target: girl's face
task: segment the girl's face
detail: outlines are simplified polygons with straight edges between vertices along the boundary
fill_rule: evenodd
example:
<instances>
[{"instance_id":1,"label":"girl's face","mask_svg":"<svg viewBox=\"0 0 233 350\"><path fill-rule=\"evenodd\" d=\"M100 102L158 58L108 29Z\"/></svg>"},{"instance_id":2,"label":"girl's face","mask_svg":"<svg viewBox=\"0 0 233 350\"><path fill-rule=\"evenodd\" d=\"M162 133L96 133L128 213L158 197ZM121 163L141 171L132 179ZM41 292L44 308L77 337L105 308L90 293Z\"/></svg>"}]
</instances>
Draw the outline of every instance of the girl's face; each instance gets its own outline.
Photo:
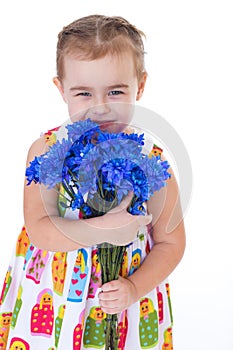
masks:
<instances>
[{"instance_id":1,"label":"girl's face","mask_svg":"<svg viewBox=\"0 0 233 350\"><path fill-rule=\"evenodd\" d=\"M136 100L139 100L143 92L146 80L146 72L140 81L137 80L133 59L131 53L123 53L115 56L109 54L102 58L90 61L86 61L73 58L67 56L64 60L64 78L60 82L58 78L54 78L54 82L68 106L68 110L72 121L83 120L89 118L101 125L101 128L113 132L119 132L123 130L132 119L134 105Z\"/></svg>"}]
</instances>

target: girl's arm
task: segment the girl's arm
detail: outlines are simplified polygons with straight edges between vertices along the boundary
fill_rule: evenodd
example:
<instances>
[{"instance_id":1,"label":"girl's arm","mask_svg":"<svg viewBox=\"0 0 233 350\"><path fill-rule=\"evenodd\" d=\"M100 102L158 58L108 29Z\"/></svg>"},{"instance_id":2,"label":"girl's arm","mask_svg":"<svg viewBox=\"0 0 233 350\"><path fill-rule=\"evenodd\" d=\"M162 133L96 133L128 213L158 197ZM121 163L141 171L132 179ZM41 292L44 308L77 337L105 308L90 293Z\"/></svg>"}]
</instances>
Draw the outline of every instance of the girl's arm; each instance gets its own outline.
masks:
<instances>
[{"instance_id":1,"label":"girl's arm","mask_svg":"<svg viewBox=\"0 0 233 350\"><path fill-rule=\"evenodd\" d=\"M153 215L152 225L153 229L154 246L140 267L132 275L127 278L123 278L104 284L102 288L103 293L99 294L100 305L104 312L112 314L117 313L125 309L152 290L170 275L182 258L185 247L185 232L182 213L179 198L179 193L177 183L174 174L169 170L173 175L168 181L166 186L154 194L147 203L148 212Z\"/></svg>"},{"instance_id":2,"label":"girl's arm","mask_svg":"<svg viewBox=\"0 0 233 350\"><path fill-rule=\"evenodd\" d=\"M133 284L135 288L135 299L137 300L141 297L160 284L163 280L167 278L179 263L183 256L185 248L185 231L182 211L180 203L178 186L175 177L174 173L172 173L172 177L168 180L167 185L158 192L155 193L148 202L148 212L153 215L152 227L153 229L154 246L140 267L129 279Z\"/></svg>"},{"instance_id":3,"label":"girl's arm","mask_svg":"<svg viewBox=\"0 0 233 350\"><path fill-rule=\"evenodd\" d=\"M151 220L150 216L145 217L133 216L126 211L131 199L130 195L116 208L104 215L100 217L82 220L72 220L59 217L57 202L58 200L58 192L54 189L48 190L42 185L31 183L28 187L25 181L24 192L24 212L25 224L31 243L39 248L52 251L68 251L75 250L81 247L94 245L99 243L106 242L125 245L135 239L138 230L141 225L148 224ZM45 140L41 138L34 142L30 149L28 154L27 165L37 156L45 152Z\"/></svg>"}]
</instances>

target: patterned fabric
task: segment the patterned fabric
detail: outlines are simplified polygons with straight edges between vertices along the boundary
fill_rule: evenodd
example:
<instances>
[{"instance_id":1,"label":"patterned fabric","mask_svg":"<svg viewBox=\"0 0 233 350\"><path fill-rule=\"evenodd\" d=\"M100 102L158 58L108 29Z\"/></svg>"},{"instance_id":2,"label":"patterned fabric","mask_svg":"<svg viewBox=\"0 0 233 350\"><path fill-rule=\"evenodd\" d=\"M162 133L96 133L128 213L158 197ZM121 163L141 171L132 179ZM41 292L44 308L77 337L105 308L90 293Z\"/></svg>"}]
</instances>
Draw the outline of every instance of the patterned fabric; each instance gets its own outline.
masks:
<instances>
[{"instance_id":1,"label":"patterned fabric","mask_svg":"<svg viewBox=\"0 0 233 350\"><path fill-rule=\"evenodd\" d=\"M98 247L84 248L69 252L52 252L39 249L30 243L25 227L24 226L18 237L11 261L4 282L0 298L0 350L69 350L104 349L105 314L100 308L98 299L101 283L101 269L98 260ZM118 350L139 350L143 349L166 350L172 350L172 316L169 286L168 281L164 282L142 298L128 309L119 314L119 335ZM143 262L153 245L153 241L150 235L150 226L140 228L137 240L128 245L124 257L121 269L121 275L125 277L134 273ZM60 138L64 136L64 129L55 128L44 134L46 142L50 145ZM60 205L60 215L66 217L74 217L79 215ZM152 143L150 147L152 154L162 149Z\"/></svg>"}]
</instances>

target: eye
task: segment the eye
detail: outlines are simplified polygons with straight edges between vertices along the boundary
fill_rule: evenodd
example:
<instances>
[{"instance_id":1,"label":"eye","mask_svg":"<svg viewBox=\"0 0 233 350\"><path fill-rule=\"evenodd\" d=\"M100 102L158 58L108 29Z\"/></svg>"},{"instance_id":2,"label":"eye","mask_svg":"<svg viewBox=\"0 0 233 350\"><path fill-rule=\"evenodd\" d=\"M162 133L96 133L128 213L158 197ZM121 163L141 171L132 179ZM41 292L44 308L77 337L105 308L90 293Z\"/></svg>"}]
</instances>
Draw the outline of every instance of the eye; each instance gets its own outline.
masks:
<instances>
[{"instance_id":1,"label":"eye","mask_svg":"<svg viewBox=\"0 0 233 350\"><path fill-rule=\"evenodd\" d=\"M75 96L79 96L90 97L91 95L91 93L87 92L82 92L75 94Z\"/></svg>"},{"instance_id":2,"label":"eye","mask_svg":"<svg viewBox=\"0 0 233 350\"><path fill-rule=\"evenodd\" d=\"M114 96L122 94L124 94L124 92L119 90L113 90L109 92L108 95L110 96Z\"/></svg>"}]
</instances>

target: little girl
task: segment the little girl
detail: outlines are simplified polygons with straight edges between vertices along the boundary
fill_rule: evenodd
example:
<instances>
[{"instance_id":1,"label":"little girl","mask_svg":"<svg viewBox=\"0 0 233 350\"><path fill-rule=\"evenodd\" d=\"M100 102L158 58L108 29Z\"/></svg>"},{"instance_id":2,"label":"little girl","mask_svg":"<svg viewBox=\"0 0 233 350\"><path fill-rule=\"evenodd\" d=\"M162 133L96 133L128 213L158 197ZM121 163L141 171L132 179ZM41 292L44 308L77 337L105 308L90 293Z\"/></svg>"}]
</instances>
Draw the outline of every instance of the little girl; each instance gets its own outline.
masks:
<instances>
[{"instance_id":1,"label":"little girl","mask_svg":"<svg viewBox=\"0 0 233 350\"><path fill-rule=\"evenodd\" d=\"M178 187L172 170L166 187L155 193L147 202L147 216L132 215L126 210L132 198L132 192L122 201L120 205L103 216L87 219L74 220L69 210L62 211L59 203L57 191L47 189L37 184L25 185L24 198L24 209L25 223L18 238L12 259L7 272L0 299L0 349L63 350L104 349L104 325L106 314L119 314L119 334L118 349L127 350L152 349L156 350L173 349L172 340L172 317L169 285L166 279L182 258L185 244L185 236L179 200ZM53 80L67 105L71 121L90 118L106 130L131 132L125 126L129 124L132 118L133 104L140 99L143 93L147 76L144 65L143 33L123 18L92 15L77 20L65 27L58 35L57 54L57 76ZM127 246L119 279L101 285L101 272L98 257L98 244L103 242ZM59 127L47 132L32 144L28 154L27 167L36 156L43 154L52 144L64 137L64 127ZM175 206L179 224L169 234L167 227Z\"/></svg>"}]
</instances>

